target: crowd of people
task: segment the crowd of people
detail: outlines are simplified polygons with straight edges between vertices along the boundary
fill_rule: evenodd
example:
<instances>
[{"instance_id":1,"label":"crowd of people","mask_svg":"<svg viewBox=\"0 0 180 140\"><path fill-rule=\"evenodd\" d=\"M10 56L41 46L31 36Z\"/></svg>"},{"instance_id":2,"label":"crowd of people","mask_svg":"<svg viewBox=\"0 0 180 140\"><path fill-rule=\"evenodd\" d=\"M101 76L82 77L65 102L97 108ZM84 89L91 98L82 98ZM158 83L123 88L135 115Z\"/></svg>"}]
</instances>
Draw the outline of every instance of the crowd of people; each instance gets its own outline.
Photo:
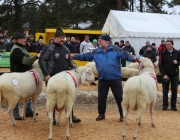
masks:
<instances>
[{"instance_id":1,"label":"crowd of people","mask_svg":"<svg viewBox=\"0 0 180 140\"><path fill-rule=\"evenodd\" d=\"M76 67L76 64L72 60L70 53L80 53L72 58L83 61L86 60L90 61L94 60L99 74L98 89L98 111L99 115L96 119L97 121L101 120L105 118L106 106L106 101L109 88L111 88L117 103L119 110L120 117L120 121L123 121L123 114L121 105L123 92L122 87L121 78L121 60L126 60L131 62L135 62L142 63L135 55L135 51L128 40L124 45L124 40L120 40L120 42L115 42L113 45L110 40L110 36L106 34L101 35L98 39L93 39L91 43L89 36L87 34L81 44L79 39L74 37L66 37L61 28L60 28L55 31L54 38L49 39L49 44L44 44L42 35L36 43L34 40L34 36L30 35L28 39L22 31L16 31L10 42L7 41L6 36L7 32L4 34L0 34L0 52L11 51L10 60L10 68L11 72L24 72L31 69L31 65L35 60L39 58L39 63L47 85L50 78L54 75L62 71L72 68ZM156 56L159 56L159 68L162 76L163 98L163 110L167 110L168 106L168 98L169 84L171 83L172 96L171 101L171 109L177 112L176 104L177 98L178 78L179 72L180 56L179 52L173 46L174 44L172 39L168 39L168 41L162 40L160 45L157 49L155 42L150 45L150 41L146 41L146 45L142 47L139 51L139 55L149 58L154 63L156 60ZM32 117L33 112L31 108L31 101L29 100L27 107L27 112L26 116ZM16 120L22 120L21 116L19 115L18 104L13 112ZM81 122L81 120L73 115L73 122ZM30 56L28 52L32 52L36 52L39 54L36 56ZM56 124L55 113L54 109L53 120L53 124Z\"/></svg>"}]
</instances>

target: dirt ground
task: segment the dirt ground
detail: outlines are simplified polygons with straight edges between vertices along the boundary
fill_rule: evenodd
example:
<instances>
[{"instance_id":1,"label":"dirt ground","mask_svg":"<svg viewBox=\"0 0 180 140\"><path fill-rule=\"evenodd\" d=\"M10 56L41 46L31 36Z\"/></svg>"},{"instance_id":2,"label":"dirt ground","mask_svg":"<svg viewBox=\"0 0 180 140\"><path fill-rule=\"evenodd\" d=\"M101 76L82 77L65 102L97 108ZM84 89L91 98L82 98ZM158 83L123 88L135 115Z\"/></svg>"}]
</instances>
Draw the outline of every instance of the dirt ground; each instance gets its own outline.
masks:
<instances>
[{"instance_id":1,"label":"dirt ground","mask_svg":"<svg viewBox=\"0 0 180 140\"><path fill-rule=\"evenodd\" d=\"M94 120L98 116L97 109L97 104L76 104L74 108L74 112L77 117L81 118L82 122L74 125L74 127L70 128L71 140L120 140L122 139L121 135L122 131L122 124L119 120L119 116L116 104L107 104L106 119L98 122ZM37 110L39 114L37 118L38 118L38 122L34 122L32 118L28 118L25 120L20 121L16 121L17 123L17 127L13 127L10 120L6 110L1 108L0 113L0 140L47 140L49 131L48 118L46 113L46 109L44 105L38 105ZM180 112L175 112L170 110L166 111L161 111L161 101L157 101L154 112L155 128L151 128L151 121L148 108L142 116L142 125L138 129L138 135L137 140L180 140L180 134L179 132L180 128ZM65 133L65 113L62 113L61 122L59 126L53 126L53 140L66 140ZM128 116L127 129L127 135L126 140L132 140L134 128L136 112L131 110ZM91 87L84 86L80 86L80 89L87 90L97 90L97 86L89 86ZM159 85L159 90L161 90L161 85ZM45 90L45 86L43 86L43 90ZM179 111L180 110L180 106L178 106ZM22 114L22 107L21 109L20 109Z\"/></svg>"}]
</instances>

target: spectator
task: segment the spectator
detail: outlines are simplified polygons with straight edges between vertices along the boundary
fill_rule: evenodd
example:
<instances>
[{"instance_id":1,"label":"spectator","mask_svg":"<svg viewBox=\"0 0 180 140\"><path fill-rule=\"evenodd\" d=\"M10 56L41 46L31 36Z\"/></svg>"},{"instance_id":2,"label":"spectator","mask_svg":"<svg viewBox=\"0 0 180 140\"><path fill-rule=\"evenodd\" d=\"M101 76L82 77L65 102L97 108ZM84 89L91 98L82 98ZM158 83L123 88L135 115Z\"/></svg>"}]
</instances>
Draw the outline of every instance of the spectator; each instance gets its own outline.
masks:
<instances>
[{"instance_id":1,"label":"spectator","mask_svg":"<svg viewBox=\"0 0 180 140\"><path fill-rule=\"evenodd\" d=\"M71 53L79 53L79 50L78 45L77 45L74 37L71 37L71 41L69 45L69 49Z\"/></svg>"},{"instance_id":2,"label":"spectator","mask_svg":"<svg viewBox=\"0 0 180 140\"><path fill-rule=\"evenodd\" d=\"M34 52L34 49L33 44L32 44L30 39L28 38L27 37L25 48L28 52Z\"/></svg>"},{"instance_id":3,"label":"spectator","mask_svg":"<svg viewBox=\"0 0 180 140\"><path fill-rule=\"evenodd\" d=\"M93 39L92 43L92 47L88 48L87 52L92 52L93 50L98 48L97 43L97 39Z\"/></svg>"},{"instance_id":4,"label":"spectator","mask_svg":"<svg viewBox=\"0 0 180 140\"><path fill-rule=\"evenodd\" d=\"M171 110L177 111L176 105L177 99L178 86L179 80L179 72L180 56L179 52L173 47L174 44L172 39L170 39L165 42L166 48L161 52L159 60L159 66L160 72L162 76L163 81L162 79L163 98L163 106L162 110L167 110L169 104L168 103L168 99L169 85L171 82L171 94L172 92L171 99Z\"/></svg>"},{"instance_id":5,"label":"spectator","mask_svg":"<svg viewBox=\"0 0 180 140\"><path fill-rule=\"evenodd\" d=\"M49 41L49 44L53 44L54 39L52 37Z\"/></svg>"},{"instance_id":6,"label":"spectator","mask_svg":"<svg viewBox=\"0 0 180 140\"><path fill-rule=\"evenodd\" d=\"M117 42L115 42L114 45L118 47L119 47L119 43Z\"/></svg>"},{"instance_id":7,"label":"spectator","mask_svg":"<svg viewBox=\"0 0 180 140\"><path fill-rule=\"evenodd\" d=\"M79 49L80 51L80 40L77 36L75 39L77 45L78 51L78 53L80 53Z\"/></svg>"},{"instance_id":8,"label":"spectator","mask_svg":"<svg viewBox=\"0 0 180 140\"><path fill-rule=\"evenodd\" d=\"M139 52L139 55L143 56L143 55L146 50L148 45L149 47L150 43L149 41L146 41L146 45L141 48Z\"/></svg>"},{"instance_id":9,"label":"spectator","mask_svg":"<svg viewBox=\"0 0 180 140\"><path fill-rule=\"evenodd\" d=\"M35 45L35 52L40 53L45 46L42 39L39 39L38 43Z\"/></svg>"},{"instance_id":10,"label":"spectator","mask_svg":"<svg viewBox=\"0 0 180 140\"><path fill-rule=\"evenodd\" d=\"M158 55L160 56L162 51L166 49L166 46L164 38L163 40L162 38L161 43L158 48Z\"/></svg>"},{"instance_id":11,"label":"spectator","mask_svg":"<svg viewBox=\"0 0 180 140\"><path fill-rule=\"evenodd\" d=\"M6 52L6 46L4 38L4 36L1 36L0 39L0 52Z\"/></svg>"},{"instance_id":12,"label":"spectator","mask_svg":"<svg viewBox=\"0 0 180 140\"><path fill-rule=\"evenodd\" d=\"M146 50L143 55L143 56L148 58L151 59L152 63L156 62L157 58L156 60L156 55L155 54L152 50L151 45L148 45Z\"/></svg>"},{"instance_id":13,"label":"spectator","mask_svg":"<svg viewBox=\"0 0 180 140\"><path fill-rule=\"evenodd\" d=\"M126 41L125 46L123 49L123 51L127 51L128 52L132 55L135 55L135 51L133 47L130 45L129 41Z\"/></svg>"},{"instance_id":14,"label":"spectator","mask_svg":"<svg viewBox=\"0 0 180 140\"><path fill-rule=\"evenodd\" d=\"M4 37L4 41L6 45L10 42L8 40L7 37L8 31L6 29L3 34Z\"/></svg>"},{"instance_id":15,"label":"spectator","mask_svg":"<svg viewBox=\"0 0 180 140\"><path fill-rule=\"evenodd\" d=\"M155 54L157 57L158 53L157 48L156 49L156 44L154 43L152 43L152 50Z\"/></svg>"},{"instance_id":16,"label":"spectator","mask_svg":"<svg viewBox=\"0 0 180 140\"><path fill-rule=\"evenodd\" d=\"M123 50L124 46L125 48L124 40L121 40L120 43L119 47Z\"/></svg>"},{"instance_id":17,"label":"spectator","mask_svg":"<svg viewBox=\"0 0 180 140\"><path fill-rule=\"evenodd\" d=\"M83 54L87 53L89 47L90 49L92 47L92 43L89 41L89 37L90 36L86 35L84 40L85 41L81 42L80 47L80 53Z\"/></svg>"},{"instance_id":18,"label":"spectator","mask_svg":"<svg viewBox=\"0 0 180 140\"><path fill-rule=\"evenodd\" d=\"M66 38L66 44L65 42L66 47L70 50L70 46L69 46L71 42L70 37L68 35Z\"/></svg>"},{"instance_id":19,"label":"spectator","mask_svg":"<svg viewBox=\"0 0 180 140\"><path fill-rule=\"evenodd\" d=\"M28 38L30 39L32 45L35 45L35 40L33 35L31 33Z\"/></svg>"},{"instance_id":20,"label":"spectator","mask_svg":"<svg viewBox=\"0 0 180 140\"><path fill-rule=\"evenodd\" d=\"M9 45L6 46L6 51L9 52L10 52L12 47L13 47L15 42L15 38L12 36L10 41L11 42L7 44Z\"/></svg>"}]
</instances>

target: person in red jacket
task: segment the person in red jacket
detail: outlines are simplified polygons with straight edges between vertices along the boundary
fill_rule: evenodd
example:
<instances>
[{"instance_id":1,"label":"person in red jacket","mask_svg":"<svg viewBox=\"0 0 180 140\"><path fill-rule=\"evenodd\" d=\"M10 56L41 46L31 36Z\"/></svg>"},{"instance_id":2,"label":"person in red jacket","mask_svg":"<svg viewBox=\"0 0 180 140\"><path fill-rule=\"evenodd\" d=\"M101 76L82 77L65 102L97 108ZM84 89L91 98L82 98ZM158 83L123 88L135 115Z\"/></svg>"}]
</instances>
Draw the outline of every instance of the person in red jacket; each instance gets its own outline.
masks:
<instances>
[{"instance_id":1,"label":"person in red jacket","mask_svg":"<svg viewBox=\"0 0 180 140\"><path fill-rule=\"evenodd\" d=\"M158 55L160 55L163 50L166 49L165 40L163 39L162 41L161 39L161 43L158 48Z\"/></svg>"}]
</instances>

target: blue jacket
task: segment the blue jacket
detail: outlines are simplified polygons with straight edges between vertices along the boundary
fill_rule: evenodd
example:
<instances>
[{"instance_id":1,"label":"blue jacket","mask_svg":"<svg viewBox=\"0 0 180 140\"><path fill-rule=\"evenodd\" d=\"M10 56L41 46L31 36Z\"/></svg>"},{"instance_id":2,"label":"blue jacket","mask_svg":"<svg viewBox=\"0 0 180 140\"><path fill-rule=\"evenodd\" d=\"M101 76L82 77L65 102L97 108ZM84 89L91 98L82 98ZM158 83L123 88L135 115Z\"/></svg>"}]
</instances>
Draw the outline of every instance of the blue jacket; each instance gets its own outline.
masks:
<instances>
[{"instance_id":1,"label":"blue jacket","mask_svg":"<svg viewBox=\"0 0 180 140\"><path fill-rule=\"evenodd\" d=\"M131 62L134 62L134 57L130 55L126 52L120 51L119 47L113 46L109 46L107 50L105 51L104 51L100 48L97 49L92 51L92 52L84 54L79 54L74 56L74 59L83 61L84 60L92 61L93 60L95 61L97 70L98 72L98 79L101 80L116 80L121 78L121 63L120 58Z\"/></svg>"}]
</instances>

